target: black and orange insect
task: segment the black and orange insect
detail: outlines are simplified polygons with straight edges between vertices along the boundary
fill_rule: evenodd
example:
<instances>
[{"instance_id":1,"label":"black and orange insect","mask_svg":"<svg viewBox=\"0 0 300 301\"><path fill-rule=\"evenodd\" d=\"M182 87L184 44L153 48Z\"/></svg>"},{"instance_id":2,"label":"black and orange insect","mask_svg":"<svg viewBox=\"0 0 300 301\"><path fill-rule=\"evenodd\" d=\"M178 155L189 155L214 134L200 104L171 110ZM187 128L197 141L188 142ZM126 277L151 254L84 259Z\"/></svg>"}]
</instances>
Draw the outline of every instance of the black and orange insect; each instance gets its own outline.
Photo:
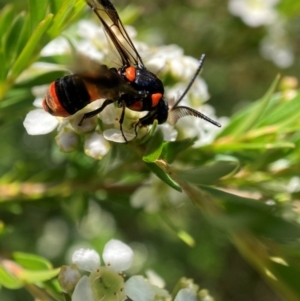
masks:
<instances>
[{"instance_id":1,"label":"black and orange insect","mask_svg":"<svg viewBox=\"0 0 300 301\"><path fill-rule=\"evenodd\" d=\"M193 77L184 92L174 105L170 109L167 101L164 96L164 85L160 79L146 68L139 54L125 29L113 4L108 0L86 0L88 4L101 22L105 32L113 46L116 50L121 61L121 69L109 68L105 65L96 64L91 71L87 70L63 77L58 79L51 84L43 102L43 108L52 115L64 117L72 115L84 107L91 102L101 98L105 99L102 105L97 109L84 114L79 125L87 118L94 116L99 113L108 105L117 102L117 106L123 109L119 121L121 131L126 143L127 141L122 128L126 108L136 111L147 111L148 113L137 121L133 126L136 136L137 134L137 127L147 126L153 124L156 119L160 125L168 120L173 125L182 117L189 115L201 118L219 127L222 125L211 119L205 115L191 108L183 106L179 106L179 104L192 85L201 70L206 55L202 55L197 69Z\"/></svg>"}]
</instances>

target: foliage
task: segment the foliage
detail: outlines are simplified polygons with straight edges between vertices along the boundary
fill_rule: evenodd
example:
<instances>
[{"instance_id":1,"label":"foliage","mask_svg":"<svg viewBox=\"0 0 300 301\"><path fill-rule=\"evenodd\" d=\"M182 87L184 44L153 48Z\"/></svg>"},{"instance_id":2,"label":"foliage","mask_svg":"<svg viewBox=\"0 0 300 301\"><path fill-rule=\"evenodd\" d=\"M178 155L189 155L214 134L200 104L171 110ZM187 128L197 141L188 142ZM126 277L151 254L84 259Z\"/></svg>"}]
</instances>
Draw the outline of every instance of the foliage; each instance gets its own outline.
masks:
<instances>
[{"instance_id":1,"label":"foliage","mask_svg":"<svg viewBox=\"0 0 300 301\"><path fill-rule=\"evenodd\" d=\"M78 20L85 4L79 0L54 0L41 2L30 0L27 13L16 14L13 5L6 5L0 12L0 60L1 64L0 79L1 157L0 204L1 208L0 225L1 233L0 283L3 288L1 300L17 300L19 291L24 300L32 300L25 291L42 300L63 300L56 278L60 266L66 261L65 256L75 247L87 245L100 250L111 237L120 237L130 243L140 261L128 273L141 273L150 268L161 274L171 288L183 276L194 278L196 283L209 287L216 296L223 296L222 289L216 285L216 280L226 269L226 253L230 251L228 240L284 300L300 300L300 290L298 282L300 272L299 239L300 235L298 202L300 189L299 166L300 95L288 78L276 77L274 81L265 85L266 93L259 99L235 113L210 144L197 145L194 137L167 142L155 124L144 139L137 139L127 144L113 144L109 153L100 162L88 157L81 151L65 154L58 150L52 135L44 136L30 136L25 133L21 119L29 109L34 98L30 88L34 86L46 84L65 73L56 69L45 74L41 72L26 74L29 66L36 61L41 61L39 55L42 48L61 33L67 26ZM277 7L288 15L294 15L283 2ZM62 61L63 57L47 57L48 62ZM151 199L152 204L142 204L141 195L146 199ZM166 81L175 81L170 74L165 76Z\"/></svg>"}]
</instances>

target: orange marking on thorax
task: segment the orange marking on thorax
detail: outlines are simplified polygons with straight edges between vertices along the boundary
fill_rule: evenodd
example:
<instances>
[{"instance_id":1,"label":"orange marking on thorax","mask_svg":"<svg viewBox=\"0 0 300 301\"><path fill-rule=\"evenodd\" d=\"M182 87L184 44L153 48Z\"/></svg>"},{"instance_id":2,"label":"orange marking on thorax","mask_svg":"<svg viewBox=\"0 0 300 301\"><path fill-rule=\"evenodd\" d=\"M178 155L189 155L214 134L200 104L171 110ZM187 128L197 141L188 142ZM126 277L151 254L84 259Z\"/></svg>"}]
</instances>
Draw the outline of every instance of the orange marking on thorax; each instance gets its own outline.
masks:
<instances>
[{"instance_id":1,"label":"orange marking on thorax","mask_svg":"<svg viewBox=\"0 0 300 301\"><path fill-rule=\"evenodd\" d=\"M125 73L126 78L131 82L133 82L135 80L136 76L136 70L135 68L131 66L131 67L126 68Z\"/></svg>"},{"instance_id":2,"label":"orange marking on thorax","mask_svg":"<svg viewBox=\"0 0 300 301\"><path fill-rule=\"evenodd\" d=\"M160 93L155 93L151 95L152 105L151 103L152 107L156 107L161 99L162 98L162 94Z\"/></svg>"}]
</instances>

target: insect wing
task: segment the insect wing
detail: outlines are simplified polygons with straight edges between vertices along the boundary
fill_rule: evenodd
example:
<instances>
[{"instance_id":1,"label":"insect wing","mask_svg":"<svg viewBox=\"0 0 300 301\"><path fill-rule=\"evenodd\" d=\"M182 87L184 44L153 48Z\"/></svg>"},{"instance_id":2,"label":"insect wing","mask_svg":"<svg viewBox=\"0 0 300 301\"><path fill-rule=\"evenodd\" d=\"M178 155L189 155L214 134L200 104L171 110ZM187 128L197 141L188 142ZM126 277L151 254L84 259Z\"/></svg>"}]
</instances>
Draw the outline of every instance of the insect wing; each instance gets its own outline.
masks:
<instances>
[{"instance_id":1,"label":"insect wing","mask_svg":"<svg viewBox=\"0 0 300 301\"><path fill-rule=\"evenodd\" d=\"M89 89L91 95L96 93L91 91L96 88L98 92L97 94L102 98L119 99L120 95L126 93L135 96L139 96L138 92L125 82L119 75L115 69L109 69L106 65L100 64L96 61L82 54L77 54L76 61L76 65L72 69L73 73L83 79Z\"/></svg>"},{"instance_id":2,"label":"insect wing","mask_svg":"<svg viewBox=\"0 0 300 301\"><path fill-rule=\"evenodd\" d=\"M105 32L107 34L109 41L113 44L119 55L123 66L136 66L143 67L144 65L141 58L123 25L115 8L112 3L108 0L86 0L87 3L95 13L98 17L102 24Z\"/></svg>"}]
</instances>

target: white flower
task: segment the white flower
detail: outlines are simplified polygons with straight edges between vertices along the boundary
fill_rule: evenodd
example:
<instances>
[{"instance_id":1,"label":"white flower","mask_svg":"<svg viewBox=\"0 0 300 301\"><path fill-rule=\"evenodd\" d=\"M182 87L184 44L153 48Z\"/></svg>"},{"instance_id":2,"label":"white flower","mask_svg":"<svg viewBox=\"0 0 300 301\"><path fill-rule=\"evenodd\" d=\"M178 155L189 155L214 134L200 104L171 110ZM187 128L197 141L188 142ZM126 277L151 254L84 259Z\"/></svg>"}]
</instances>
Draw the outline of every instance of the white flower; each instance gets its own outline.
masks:
<instances>
[{"instance_id":1,"label":"white flower","mask_svg":"<svg viewBox=\"0 0 300 301\"><path fill-rule=\"evenodd\" d=\"M160 128L163 134L164 141L175 141L178 135L178 131L171 125L169 123L165 123L161 125L158 125L158 128Z\"/></svg>"},{"instance_id":2,"label":"white flower","mask_svg":"<svg viewBox=\"0 0 300 301\"><path fill-rule=\"evenodd\" d=\"M281 159L280 159L271 163L269 166L270 171L275 172L275 173L282 170L287 169L290 167L291 163L289 160L283 158Z\"/></svg>"},{"instance_id":3,"label":"white flower","mask_svg":"<svg viewBox=\"0 0 300 301\"><path fill-rule=\"evenodd\" d=\"M170 296L170 294L164 289L156 286L152 284L145 278L141 276L132 276L126 281L125 286L125 294L133 301L139 301L143 300L144 301L165 300L169 300Z\"/></svg>"},{"instance_id":4,"label":"white flower","mask_svg":"<svg viewBox=\"0 0 300 301\"><path fill-rule=\"evenodd\" d=\"M132 250L129 246L118 240L112 239L105 246L103 253L103 259L106 265L113 270L118 272L127 270L131 265L132 264L133 256L134 255Z\"/></svg>"},{"instance_id":5,"label":"white flower","mask_svg":"<svg viewBox=\"0 0 300 301\"><path fill-rule=\"evenodd\" d=\"M103 253L103 259L107 266L101 267L100 264L100 257L96 251L91 249L80 249L75 251L72 257L73 264L69 267L62 267L59 277L59 284L65 292L72 295L72 301L83 301L81 300L95 301L99 300L106 301L123 301L126 297L124 293L124 278L120 272L129 268L131 265L134 253L130 247L118 240L111 240L105 245ZM79 273L79 269L85 271L82 275ZM91 273L86 276L86 272Z\"/></svg>"},{"instance_id":6,"label":"white flower","mask_svg":"<svg viewBox=\"0 0 300 301\"><path fill-rule=\"evenodd\" d=\"M220 132L220 128L204 120L199 118L195 118L188 116L179 120L177 124L177 128L182 131L181 135L185 138L192 138L196 137L197 139L193 146L196 148L211 143L215 139L216 135ZM225 117L217 118L215 115L214 109L208 105L204 105L194 108L212 119L217 120L223 125L221 126L226 126L229 120Z\"/></svg>"},{"instance_id":7,"label":"white flower","mask_svg":"<svg viewBox=\"0 0 300 301\"><path fill-rule=\"evenodd\" d=\"M267 35L261 40L260 45L260 51L262 56L266 59L270 60L280 68L286 68L291 66L294 62L295 56L292 50L292 46L289 40L287 30L287 24L286 20L282 17L276 19L278 20L271 25L267 27Z\"/></svg>"},{"instance_id":8,"label":"white flower","mask_svg":"<svg viewBox=\"0 0 300 301\"><path fill-rule=\"evenodd\" d=\"M87 155L95 159L100 160L107 154L110 148L110 144L108 142L101 133L95 132L91 133L93 134L88 134L86 137L84 145L84 150Z\"/></svg>"},{"instance_id":9,"label":"white flower","mask_svg":"<svg viewBox=\"0 0 300 301\"><path fill-rule=\"evenodd\" d=\"M77 265L80 269L91 272L97 270L100 266L100 258L98 254L95 250L89 249L80 249L75 251L72 257L72 262Z\"/></svg>"},{"instance_id":10,"label":"white flower","mask_svg":"<svg viewBox=\"0 0 300 301\"><path fill-rule=\"evenodd\" d=\"M72 301L95 301L89 278L87 276L83 276L79 281L75 288L74 292L72 296Z\"/></svg>"},{"instance_id":11,"label":"white flower","mask_svg":"<svg viewBox=\"0 0 300 301\"><path fill-rule=\"evenodd\" d=\"M126 281L125 286L125 292L126 296L127 296L134 301L140 301L138 300L149 301L153 301L154 299L155 293L152 286L144 277L140 276L132 276Z\"/></svg>"},{"instance_id":12,"label":"white flower","mask_svg":"<svg viewBox=\"0 0 300 301\"><path fill-rule=\"evenodd\" d=\"M55 138L57 144L59 148L62 152L71 152L77 149L77 148L79 144L79 137L77 133L73 130L69 128L65 127L64 127Z\"/></svg>"},{"instance_id":13,"label":"white flower","mask_svg":"<svg viewBox=\"0 0 300 301\"><path fill-rule=\"evenodd\" d=\"M124 143L125 141L124 137L123 136L121 131L117 129L106 129L108 130L104 130L103 135L106 140L111 141L118 143ZM136 134L128 133L123 131L123 132L125 136L127 141L130 141L137 137L134 135Z\"/></svg>"},{"instance_id":14,"label":"white flower","mask_svg":"<svg viewBox=\"0 0 300 301\"><path fill-rule=\"evenodd\" d=\"M103 259L107 267L112 270L120 272L126 270L131 266L133 258L134 253L130 247L119 240L112 239L105 245L103 253ZM91 272L99 269L100 265L100 258L98 254L95 250L89 249L80 249L75 251L72 257L72 262L76 264L80 269Z\"/></svg>"},{"instance_id":15,"label":"white flower","mask_svg":"<svg viewBox=\"0 0 300 301\"><path fill-rule=\"evenodd\" d=\"M165 282L163 278L162 278L156 273L152 270L147 270L146 273L147 278L149 282L153 285L157 286L159 288L164 288L165 286Z\"/></svg>"},{"instance_id":16,"label":"white flower","mask_svg":"<svg viewBox=\"0 0 300 301\"><path fill-rule=\"evenodd\" d=\"M291 178L287 186L287 191L290 193L295 193L300 191L300 177L296 176L295 176Z\"/></svg>"},{"instance_id":17,"label":"white flower","mask_svg":"<svg viewBox=\"0 0 300 301\"><path fill-rule=\"evenodd\" d=\"M208 100L210 96L208 92L208 89L206 84L203 79L199 78L197 78L194 82L188 93L182 100L180 103L180 105L192 106L193 108ZM171 87L168 87L168 89L166 93L167 98L173 100L173 102L177 102L175 101L182 95L186 88L191 78L189 78L189 80L176 84ZM170 103L172 107L172 102L170 102Z\"/></svg>"},{"instance_id":18,"label":"white flower","mask_svg":"<svg viewBox=\"0 0 300 301\"><path fill-rule=\"evenodd\" d=\"M271 24L277 18L277 13L274 7L278 2L280 0L230 0L228 4L228 9L233 15L238 16L242 19L245 24L252 27L257 27L262 25Z\"/></svg>"},{"instance_id":19,"label":"white flower","mask_svg":"<svg viewBox=\"0 0 300 301\"><path fill-rule=\"evenodd\" d=\"M24 126L26 130L29 135L40 135L49 133L53 131L58 125L58 121L52 116L46 112L42 109L36 109L32 111L31 111L27 114L23 123Z\"/></svg>"},{"instance_id":20,"label":"white flower","mask_svg":"<svg viewBox=\"0 0 300 301\"><path fill-rule=\"evenodd\" d=\"M59 37L53 40L44 47L41 52L41 56L48 56L59 55L64 54L70 51L70 45L66 39L62 37Z\"/></svg>"},{"instance_id":21,"label":"white flower","mask_svg":"<svg viewBox=\"0 0 300 301\"><path fill-rule=\"evenodd\" d=\"M189 288L184 288L180 290L179 291L176 296L174 300L175 301L198 301L198 299L194 290Z\"/></svg>"},{"instance_id":22,"label":"white flower","mask_svg":"<svg viewBox=\"0 0 300 301\"><path fill-rule=\"evenodd\" d=\"M41 135L46 134L51 132L58 127L59 122L57 118L49 114L42 109L42 98L46 92L47 86L38 86L32 88L32 94L36 97L33 104L38 109L31 110L26 116L23 124L26 130L29 135Z\"/></svg>"}]
</instances>

